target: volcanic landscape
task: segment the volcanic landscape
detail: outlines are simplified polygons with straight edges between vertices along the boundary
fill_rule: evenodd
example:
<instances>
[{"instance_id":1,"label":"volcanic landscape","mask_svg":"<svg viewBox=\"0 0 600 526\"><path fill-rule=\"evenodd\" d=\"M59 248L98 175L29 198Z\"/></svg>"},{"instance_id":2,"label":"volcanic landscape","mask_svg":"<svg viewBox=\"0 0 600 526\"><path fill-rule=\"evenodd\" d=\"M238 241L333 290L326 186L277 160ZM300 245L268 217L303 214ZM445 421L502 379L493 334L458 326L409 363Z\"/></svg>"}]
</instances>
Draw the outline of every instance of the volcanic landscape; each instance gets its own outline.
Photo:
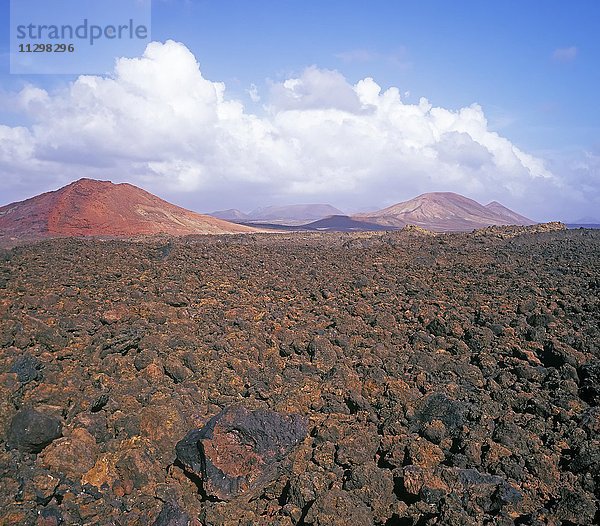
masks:
<instances>
[{"instance_id":1,"label":"volcanic landscape","mask_svg":"<svg viewBox=\"0 0 600 526\"><path fill-rule=\"evenodd\" d=\"M98 524L103 525L366 525L598 524L598 493L600 486L600 267L600 232L551 224L528 227L492 227L466 234L432 234L414 227L395 232L255 234L147 238L143 240L52 239L2 252L0 260L0 422L3 444L0 451L0 525Z\"/></svg>"},{"instance_id":2,"label":"volcanic landscape","mask_svg":"<svg viewBox=\"0 0 600 526\"><path fill-rule=\"evenodd\" d=\"M600 523L600 230L567 230L561 223L536 224L495 202L485 206L457 194L431 193L366 216L343 216L327 205L269 208L269 219L314 219L313 213L334 213L299 232L267 232L178 208L134 186L83 179L57 191L0 208L0 239L7 248L0 252L0 525L268 526L586 525ZM465 233L435 233L418 225L439 229L471 229ZM351 232L314 232L311 228L368 230ZM500 226L513 220L522 226Z\"/></svg>"}]
</instances>

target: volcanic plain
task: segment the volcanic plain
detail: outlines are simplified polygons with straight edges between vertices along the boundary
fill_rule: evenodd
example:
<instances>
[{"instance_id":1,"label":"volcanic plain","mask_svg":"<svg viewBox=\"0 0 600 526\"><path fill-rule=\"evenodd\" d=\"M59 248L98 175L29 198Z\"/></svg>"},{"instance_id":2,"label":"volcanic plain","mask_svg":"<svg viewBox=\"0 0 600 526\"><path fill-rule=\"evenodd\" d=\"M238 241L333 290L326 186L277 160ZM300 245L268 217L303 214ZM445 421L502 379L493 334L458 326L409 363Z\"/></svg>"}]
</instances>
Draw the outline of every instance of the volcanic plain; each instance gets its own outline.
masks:
<instances>
[{"instance_id":1,"label":"volcanic plain","mask_svg":"<svg viewBox=\"0 0 600 526\"><path fill-rule=\"evenodd\" d=\"M52 239L0 252L0 517L1 525L261 525L368 526L597 524L600 520L600 230L564 230L559 224L528 227L492 227L467 234L432 234L413 227L395 232L257 234L147 238L142 240Z\"/></svg>"}]
</instances>

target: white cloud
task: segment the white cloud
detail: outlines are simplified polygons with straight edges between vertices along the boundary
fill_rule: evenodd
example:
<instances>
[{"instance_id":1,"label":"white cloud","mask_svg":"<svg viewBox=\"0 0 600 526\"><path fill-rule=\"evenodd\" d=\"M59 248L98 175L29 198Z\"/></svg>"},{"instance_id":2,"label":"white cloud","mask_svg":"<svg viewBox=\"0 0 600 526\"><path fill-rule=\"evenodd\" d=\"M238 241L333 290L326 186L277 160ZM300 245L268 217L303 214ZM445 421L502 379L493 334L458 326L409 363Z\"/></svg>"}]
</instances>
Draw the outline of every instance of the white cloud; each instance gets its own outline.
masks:
<instances>
[{"instance_id":1,"label":"white cloud","mask_svg":"<svg viewBox=\"0 0 600 526\"><path fill-rule=\"evenodd\" d=\"M353 88L339 72L319 69L314 65L305 70L299 78L288 79L281 83L274 84L271 88L271 103L274 111L279 112L288 110L335 109L351 112L360 111L360 102Z\"/></svg>"},{"instance_id":2,"label":"white cloud","mask_svg":"<svg viewBox=\"0 0 600 526\"><path fill-rule=\"evenodd\" d=\"M555 49L552 55L553 60L560 62L570 62L576 59L578 52L578 48L574 46L570 46L572 47L560 48Z\"/></svg>"},{"instance_id":3,"label":"white cloud","mask_svg":"<svg viewBox=\"0 0 600 526\"><path fill-rule=\"evenodd\" d=\"M256 103L260 102L261 98L258 92L258 88L255 84L251 84L250 89L246 90L252 102Z\"/></svg>"},{"instance_id":4,"label":"white cloud","mask_svg":"<svg viewBox=\"0 0 600 526\"><path fill-rule=\"evenodd\" d=\"M273 85L264 115L249 113L240 101L227 99L225 84L205 79L194 56L184 45L170 41L150 44L141 58L118 60L112 76L81 76L65 90L50 93L31 85L20 91L15 100L33 123L29 128L0 126L0 194L23 198L26 185L30 195L82 176L128 181L197 209L207 210L224 206L250 207L278 202L328 200L341 207L382 206L426 191L445 190L456 191L484 201L497 199L523 212L541 216L545 206L560 212L568 185L546 168L543 161L519 149L507 139L490 130L482 108L476 104L455 111L434 106L422 97L417 105L404 103L398 88L383 89L370 77L351 85L339 72L310 67L298 76ZM598 196L598 180L587 182ZM250 96L259 95L251 85Z\"/></svg>"}]
</instances>

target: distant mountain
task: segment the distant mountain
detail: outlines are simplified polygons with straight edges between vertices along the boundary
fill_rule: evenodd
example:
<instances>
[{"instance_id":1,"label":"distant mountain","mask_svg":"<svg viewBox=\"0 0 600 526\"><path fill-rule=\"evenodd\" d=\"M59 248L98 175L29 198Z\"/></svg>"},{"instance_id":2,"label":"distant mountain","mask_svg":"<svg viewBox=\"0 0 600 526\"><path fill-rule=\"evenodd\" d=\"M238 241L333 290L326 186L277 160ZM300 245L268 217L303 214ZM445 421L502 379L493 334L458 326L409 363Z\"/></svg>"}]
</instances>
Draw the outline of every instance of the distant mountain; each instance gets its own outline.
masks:
<instances>
[{"instance_id":1,"label":"distant mountain","mask_svg":"<svg viewBox=\"0 0 600 526\"><path fill-rule=\"evenodd\" d=\"M228 210L215 211L208 214L209 216L228 221L247 221L249 218L248 214L244 213L237 209L226 209Z\"/></svg>"},{"instance_id":2,"label":"distant mountain","mask_svg":"<svg viewBox=\"0 0 600 526\"><path fill-rule=\"evenodd\" d=\"M500 217L504 218L508 221L513 225L530 225L535 224L535 222L515 212L501 204L496 201L493 201L484 206L488 209L492 211Z\"/></svg>"},{"instance_id":3,"label":"distant mountain","mask_svg":"<svg viewBox=\"0 0 600 526\"><path fill-rule=\"evenodd\" d=\"M23 201L0 207L0 239L25 240L59 236L112 236L125 237L163 233L174 235L239 233L257 231L253 228L231 223L190 211L169 203L131 184L114 184L108 181L100 181L89 179L81 179L58 190L45 193Z\"/></svg>"},{"instance_id":4,"label":"distant mountain","mask_svg":"<svg viewBox=\"0 0 600 526\"><path fill-rule=\"evenodd\" d=\"M296 225L310 222L334 215L345 215L342 211L328 204L299 204L298 205L270 206L257 209L249 213L247 218L243 221L263 222Z\"/></svg>"},{"instance_id":5,"label":"distant mountain","mask_svg":"<svg viewBox=\"0 0 600 526\"><path fill-rule=\"evenodd\" d=\"M592 224L596 225L600 224L600 218L598 217L586 216L578 219L574 221L571 222L574 224Z\"/></svg>"},{"instance_id":6,"label":"distant mountain","mask_svg":"<svg viewBox=\"0 0 600 526\"><path fill-rule=\"evenodd\" d=\"M386 230L390 229L389 227L357 220L345 215L335 215L303 225L303 228L310 230L329 231L369 231ZM391 229L396 229L392 227Z\"/></svg>"},{"instance_id":7,"label":"distant mountain","mask_svg":"<svg viewBox=\"0 0 600 526\"><path fill-rule=\"evenodd\" d=\"M495 202L486 206L456 193L446 192L435 192L423 194L408 201L399 203L375 212L357 214L351 217L356 220L392 227L400 228L409 224L416 225L429 230L438 231L467 231L493 225L530 225L536 223Z\"/></svg>"}]
</instances>

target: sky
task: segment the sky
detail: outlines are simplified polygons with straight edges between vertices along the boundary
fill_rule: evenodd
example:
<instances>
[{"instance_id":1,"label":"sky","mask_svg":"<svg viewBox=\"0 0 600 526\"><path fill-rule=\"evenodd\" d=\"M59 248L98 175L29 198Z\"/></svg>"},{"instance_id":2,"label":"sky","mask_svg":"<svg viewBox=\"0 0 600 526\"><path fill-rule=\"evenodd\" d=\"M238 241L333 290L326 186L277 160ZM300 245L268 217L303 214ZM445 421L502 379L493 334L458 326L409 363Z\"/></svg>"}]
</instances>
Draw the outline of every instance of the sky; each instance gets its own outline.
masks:
<instances>
[{"instance_id":1,"label":"sky","mask_svg":"<svg viewBox=\"0 0 600 526\"><path fill-rule=\"evenodd\" d=\"M600 2L593 0L470 1L292 0L152 0L151 43L137 54L116 55L103 75L17 75L9 73L9 1L0 2L0 205L55 189L81 177L133 183L174 203L200 212L236 208L246 212L260 206L315 202L331 204L347 212L375 210L429 191L455 191L485 204L494 199L536 220L600 221L600 105L597 100L600 83Z\"/></svg>"}]
</instances>

